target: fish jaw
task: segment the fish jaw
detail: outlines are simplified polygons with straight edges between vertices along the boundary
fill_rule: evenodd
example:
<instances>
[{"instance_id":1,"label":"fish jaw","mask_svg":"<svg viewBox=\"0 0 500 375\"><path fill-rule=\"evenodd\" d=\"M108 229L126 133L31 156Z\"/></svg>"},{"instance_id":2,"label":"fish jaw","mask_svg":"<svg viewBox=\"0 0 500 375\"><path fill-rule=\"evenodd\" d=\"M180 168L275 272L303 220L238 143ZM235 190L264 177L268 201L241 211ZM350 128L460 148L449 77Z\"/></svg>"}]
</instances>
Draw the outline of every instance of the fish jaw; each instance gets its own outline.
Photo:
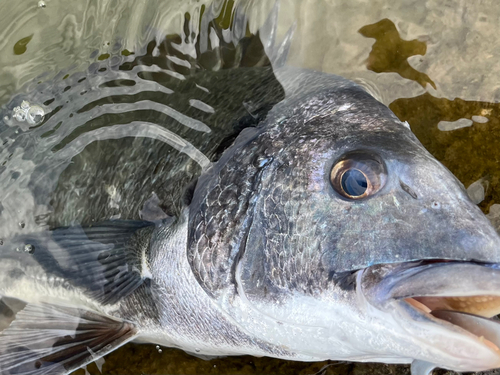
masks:
<instances>
[{"instance_id":1,"label":"fish jaw","mask_svg":"<svg viewBox=\"0 0 500 375\"><path fill-rule=\"evenodd\" d=\"M459 371L483 371L500 367L500 341L497 336L500 331L500 322L489 318L500 313L500 270L496 264L479 264L464 262L437 261L428 263L418 262L407 264L377 265L360 271L357 276L357 292L358 300L367 307L368 315L377 319L389 319L398 327L396 339L406 340L409 346L419 348L412 353L414 360L428 363L438 367Z\"/></svg>"},{"instance_id":2,"label":"fish jaw","mask_svg":"<svg viewBox=\"0 0 500 375\"><path fill-rule=\"evenodd\" d=\"M222 294L217 303L231 318L239 326L252 336L281 347L293 354L288 358L301 361L336 360L393 363L423 363L429 368L438 367L458 371L483 371L500 367L500 324L481 315L473 315L456 310L450 312L450 306L437 306L437 310L431 311L421 302L422 298L439 298L448 303L456 298L470 298L472 302L477 296L489 296L496 305L495 309L500 309L500 270L493 265L484 265L462 262L441 262L431 263L415 262L411 264L400 264L378 265L355 272L352 289L332 281L332 287L318 295L307 295L296 292L285 293L273 301L245 293L240 266L236 272L237 294ZM487 316L496 311L490 309Z\"/></svg>"}]
</instances>

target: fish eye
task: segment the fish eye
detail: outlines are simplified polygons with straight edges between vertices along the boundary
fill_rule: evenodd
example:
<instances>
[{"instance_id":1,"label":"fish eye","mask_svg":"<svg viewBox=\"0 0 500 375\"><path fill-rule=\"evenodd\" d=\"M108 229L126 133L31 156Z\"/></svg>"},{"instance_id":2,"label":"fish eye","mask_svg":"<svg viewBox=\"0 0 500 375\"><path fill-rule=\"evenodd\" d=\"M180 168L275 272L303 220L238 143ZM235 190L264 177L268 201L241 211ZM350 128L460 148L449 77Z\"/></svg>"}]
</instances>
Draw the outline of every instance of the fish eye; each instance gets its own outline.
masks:
<instances>
[{"instance_id":1,"label":"fish eye","mask_svg":"<svg viewBox=\"0 0 500 375\"><path fill-rule=\"evenodd\" d=\"M359 199L371 196L380 190L385 184L387 175L385 165L379 156L369 152L356 151L347 153L336 162L333 167L330 176L331 183L335 191L343 197L349 199Z\"/></svg>"}]
</instances>

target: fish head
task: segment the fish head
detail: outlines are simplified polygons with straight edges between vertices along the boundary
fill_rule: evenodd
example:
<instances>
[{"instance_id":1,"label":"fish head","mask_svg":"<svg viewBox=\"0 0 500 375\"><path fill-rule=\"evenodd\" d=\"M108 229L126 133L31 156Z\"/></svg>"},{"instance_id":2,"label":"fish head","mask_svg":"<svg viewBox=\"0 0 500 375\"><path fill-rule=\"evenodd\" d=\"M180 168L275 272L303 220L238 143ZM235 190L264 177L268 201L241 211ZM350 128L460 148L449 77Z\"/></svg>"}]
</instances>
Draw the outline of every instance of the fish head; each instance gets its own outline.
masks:
<instances>
[{"instance_id":1,"label":"fish head","mask_svg":"<svg viewBox=\"0 0 500 375\"><path fill-rule=\"evenodd\" d=\"M468 326L490 324L480 319L500 313L500 272L495 265L500 263L500 238L485 216L469 198L462 184L422 146L407 125L398 120L391 111L357 86L346 84L286 100L268 116L267 123L235 146L217 171L218 203L225 190L238 186L235 210L223 210L233 221L222 229L238 235L227 252L236 291L236 297L218 299L224 309L248 331L268 342L285 347L302 360L335 359L408 363L417 360L460 371L482 370L500 366L499 342L485 337ZM455 324L435 312L444 310L476 314L474 323ZM204 267L217 271L215 266L205 263ZM468 303L472 306L469 310L459 307ZM242 206L246 215L231 215L242 211ZM220 245L217 257L224 253ZM487 312L480 310L488 304Z\"/></svg>"},{"instance_id":2,"label":"fish head","mask_svg":"<svg viewBox=\"0 0 500 375\"><path fill-rule=\"evenodd\" d=\"M257 239L268 240L275 239L292 258L307 248L311 256L315 256L326 271L338 273L360 269L376 264L397 263L428 259L447 259L461 261L500 262L499 237L483 213L470 199L462 183L427 151L407 126L398 120L390 110L357 87L350 87L340 92L317 94L308 100L307 107L324 108L311 118L294 115L287 121L263 134L256 140L263 145L259 153L266 162L259 173L250 239L254 230ZM258 248L273 249L273 242L259 243L253 241ZM293 240L289 243L279 242L295 238L307 239L308 244Z\"/></svg>"}]
</instances>

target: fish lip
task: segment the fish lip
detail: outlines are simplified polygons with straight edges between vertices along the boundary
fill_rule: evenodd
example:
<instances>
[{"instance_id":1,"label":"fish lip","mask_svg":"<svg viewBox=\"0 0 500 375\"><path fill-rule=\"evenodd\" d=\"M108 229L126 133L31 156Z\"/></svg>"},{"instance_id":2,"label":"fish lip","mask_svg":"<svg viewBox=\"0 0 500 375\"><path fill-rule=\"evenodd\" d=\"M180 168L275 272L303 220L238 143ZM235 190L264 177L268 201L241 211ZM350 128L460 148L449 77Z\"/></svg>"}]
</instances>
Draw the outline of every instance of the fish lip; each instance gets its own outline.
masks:
<instances>
[{"instance_id":1,"label":"fish lip","mask_svg":"<svg viewBox=\"0 0 500 375\"><path fill-rule=\"evenodd\" d=\"M415 297L426 297L473 296L485 295L500 296L500 264L443 260L431 260L397 264L371 266L364 269L358 275L357 281L365 299L371 306L390 314L393 318L406 325L405 333L418 335L419 329L423 327L428 336L435 332L435 337L445 337L454 342L462 348L469 348L480 354L481 360L472 357L466 358L443 347L436 349L434 339L420 335L417 340L423 345L434 350L441 349L444 358L443 363L433 362L436 366L458 371L482 371L500 367L500 342L495 342L496 348L492 348L489 342L462 327L436 317L409 302ZM378 281L374 275L366 277L373 270L377 270ZM457 279L463 281L458 284L453 284ZM416 358L427 362L429 358ZM370 286L370 281L376 282Z\"/></svg>"},{"instance_id":2,"label":"fish lip","mask_svg":"<svg viewBox=\"0 0 500 375\"><path fill-rule=\"evenodd\" d=\"M500 296L500 264L468 261L438 260L427 260L423 261L371 266L364 269L361 281L363 290L376 295L370 299L379 306L389 299L398 299L419 296L436 296L475 296L484 294Z\"/></svg>"}]
</instances>

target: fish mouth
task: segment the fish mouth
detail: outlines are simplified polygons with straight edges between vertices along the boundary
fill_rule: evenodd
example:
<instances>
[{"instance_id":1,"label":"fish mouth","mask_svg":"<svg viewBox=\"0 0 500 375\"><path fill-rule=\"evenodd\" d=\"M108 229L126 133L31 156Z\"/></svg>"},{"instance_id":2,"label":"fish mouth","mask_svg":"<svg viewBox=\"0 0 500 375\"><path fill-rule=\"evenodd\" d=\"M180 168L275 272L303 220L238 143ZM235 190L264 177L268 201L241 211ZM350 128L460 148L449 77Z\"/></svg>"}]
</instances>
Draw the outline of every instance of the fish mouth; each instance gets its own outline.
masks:
<instances>
[{"instance_id":1,"label":"fish mouth","mask_svg":"<svg viewBox=\"0 0 500 375\"><path fill-rule=\"evenodd\" d=\"M478 340L500 355L500 320L494 317L500 313L500 297L489 295L481 295L477 296L455 297L423 297L405 298L404 301L418 312L437 323L443 325L450 324L458 329L462 329L471 334L477 337Z\"/></svg>"},{"instance_id":2,"label":"fish mouth","mask_svg":"<svg viewBox=\"0 0 500 375\"><path fill-rule=\"evenodd\" d=\"M414 359L424 361L456 371L481 371L500 367L500 320L496 317L500 312L500 265L442 260L434 260L390 265L376 265L363 270L363 276L359 279L365 298L376 308L390 313L395 320L404 323L406 333L423 347L422 353L417 353Z\"/></svg>"}]
</instances>

